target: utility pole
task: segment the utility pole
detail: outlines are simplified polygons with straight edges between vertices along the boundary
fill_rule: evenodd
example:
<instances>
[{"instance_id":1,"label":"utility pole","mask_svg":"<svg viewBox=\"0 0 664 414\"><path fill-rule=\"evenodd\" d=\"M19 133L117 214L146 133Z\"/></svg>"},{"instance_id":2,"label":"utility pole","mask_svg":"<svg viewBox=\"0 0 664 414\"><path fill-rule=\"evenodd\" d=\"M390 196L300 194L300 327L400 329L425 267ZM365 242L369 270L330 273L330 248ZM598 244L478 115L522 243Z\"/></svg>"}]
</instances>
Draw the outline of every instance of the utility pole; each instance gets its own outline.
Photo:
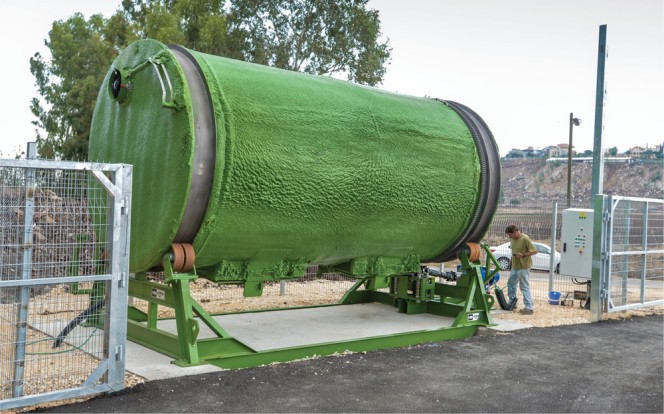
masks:
<instances>
[{"instance_id":1,"label":"utility pole","mask_svg":"<svg viewBox=\"0 0 664 414\"><path fill-rule=\"evenodd\" d=\"M578 118L574 118L573 113L570 113L569 126L569 138L568 151L567 174L567 208L571 208L572 186L572 174L573 142L573 129L574 125L579 126L582 121Z\"/></svg>"},{"instance_id":2,"label":"utility pole","mask_svg":"<svg viewBox=\"0 0 664 414\"><path fill-rule=\"evenodd\" d=\"M603 190L604 162L604 154L602 138L604 115L605 96L606 92L605 81L605 65L608 55L606 35L607 37L607 25L600 25L599 30L598 61L597 68L596 98L595 111L594 138L593 156L592 189L591 199L593 203L595 195L602 194Z\"/></svg>"}]
</instances>

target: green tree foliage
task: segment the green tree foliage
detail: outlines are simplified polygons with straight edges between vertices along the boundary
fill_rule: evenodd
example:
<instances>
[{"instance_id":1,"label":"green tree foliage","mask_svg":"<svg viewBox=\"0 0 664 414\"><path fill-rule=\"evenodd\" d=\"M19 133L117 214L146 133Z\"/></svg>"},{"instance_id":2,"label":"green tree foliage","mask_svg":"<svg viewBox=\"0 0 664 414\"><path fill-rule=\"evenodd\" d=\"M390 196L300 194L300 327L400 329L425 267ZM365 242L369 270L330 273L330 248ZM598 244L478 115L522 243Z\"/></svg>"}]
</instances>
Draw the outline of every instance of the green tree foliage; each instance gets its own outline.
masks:
<instances>
[{"instance_id":1,"label":"green tree foliage","mask_svg":"<svg viewBox=\"0 0 664 414\"><path fill-rule=\"evenodd\" d=\"M118 11L108 19L96 14L87 20L80 14L54 22L45 43L51 54L50 61L37 53L30 60L31 71L35 78L40 98L32 98L31 109L36 118L38 148L41 157L81 160L86 159L90 124L97 94L104 77L119 51L137 39L152 38L165 43L175 43L203 52L299 71L323 75L341 74L351 81L374 86L382 81L391 52L387 41L380 42L380 21L377 11L367 9L368 0L339 0L334 2L319 0L231 0L227 8L224 0L123 0Z\"/></svg>"},{"instance_id":2,"label":"green tree foliage","mask_svg":"<svg viewBox=\"0 0 664 414\"><path fill-rule=\"evenodd\" d=\"M386 42L380 43L380 23L378 12L366 8L368 0L349 0L339 1L317 0L232 0L229 16L230 38L244 60L275 66L280 68L317 74L345 73L348 79L362 84L373 85L379 84L385 74L385 65L389 58L391 50Z\"/></svg>"},{"instance_id":3,"label":"green tree foliage","mask_svg":"<svg viewBox=\"0 0 664 414\"><path fill-rule=\"evenodd\" d=\"M100 15L93 15L88 21L80 14L76 14L65 21L54 22L46 44L51 53L51 58L48 62L37 52L30 60L30 67L42 100L34 97L31 102L31 111L38 119L32 123L44 131L44 135L37 130L37 139L40 156L48 158L62 157L67 159L84 160L87 153L87 142L92 115L98 90L108 68L118 51L117 47L106 39L129 41L134 39L117 18L106 20Z\"/></svg>"},{"instance_id":4,"label":"green tree foliage","mask_svg":"<svg viewBox=\"0 0 664 414\"><path fill-rule=\"evenodd\" d=\"M610 156L617 156L618 152L618 148L617 147L613 147L608 149L608 152Z\"/></svg>"}]
</instances>

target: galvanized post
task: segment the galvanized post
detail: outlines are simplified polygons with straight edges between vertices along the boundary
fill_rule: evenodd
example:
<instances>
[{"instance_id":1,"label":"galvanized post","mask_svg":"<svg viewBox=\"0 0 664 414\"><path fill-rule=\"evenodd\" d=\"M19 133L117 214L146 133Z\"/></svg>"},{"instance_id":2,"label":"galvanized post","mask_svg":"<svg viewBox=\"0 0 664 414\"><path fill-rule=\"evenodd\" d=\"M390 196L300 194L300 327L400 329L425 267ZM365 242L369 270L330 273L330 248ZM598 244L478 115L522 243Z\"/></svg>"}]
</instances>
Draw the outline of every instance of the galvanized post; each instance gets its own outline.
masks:
<instances>
[{"instance_id":1,"label":"galvanized post","mask_svg":"<svg viewBox=\"0 0 664 414\"><path fill-rule=\"evenodd\" d=\"M112 205L111 216L108 222L107 245L112 247L109 256L110 262L108 271L113 276L106 291L105 344L105 354L109 361L108 377L107 381L115 392L124 388L125 354L126 330L127 330L126 317L128 301L129 249L132 173L132 166L124 165L114 172L114 188L109 193L109 205Z\"/></svg>"},{"instance_id":2,"label":"galvanized post","mask_svg":"<svg viewBox=\"0 0 664 414\"><path fill-rule=\"evenodd\" d=\"M571 208L572 188L572 175L573 153L573 118L574 120L573 113L570 113L569 122L569 142L568 146L567 177L567 208Z\"/></svg>"},{"instance_id":3,"label":"galvanized post","mask_svg":"<svg viewBox=\"0 0 664 414\"><path fill-rule=\"evenodd\" d=\"M549 285L549 292L554 291L554 278L555 256L556 249L557 231L557 202L554 202L553 205L552 221L553 225L551 235L552 233L551 248L550 254Z\"/></svg>"},{"instance_id":4,"label":"galvanized post","mask_svg":"<svg viewBox=\"0 0 664 414\"><path fill-rule=\"evenodd\" d=\"M594 210L593 237L592 280L591 278L590 305L590 316L591 322L596 322L601 321L604 298L602 293L606 291L603 278L603 274L606 270L607 263L606 258L606 249L607 223L610 223L610 218L607 214L607 210L606 206L610 207L611 203L607 203L604 195L596 195L593 200Z\"/></svg>"},{"instance_id":5,"label":"galvanized post","mask_svg":"<svg viewBox=\"0 0 664 414\"><path fill-rule=\"evenodd\" d=\"M621 261L622 269L620 305L626 305L628 302L628 282L630 255L624 255ZM631 200L625 200L624 202L626 207L625 220L625 233L623 241L623 251L627 252L629 250L631 235Z\"/></svg>"},{"instance_id":6,"label":"galvanized post","mask_svg":"<svg viewBox=\"0 0 664 414\"><path fill-rule=\"evenodd\" d=\"M647 269L647 263L646 258L648 239L647 241L648 233L648 208L649 204L646 200L644 203L642 223L642 244L641 267L641 272L640 279L641 277L640 288L640 302L643 303L645 302L645 285Z\"/></svg>"},{"instance_id":7,"label":"galvanized post","mask_svg":"<svg viewBox=\"0 0 664 414\"><path fill-rule=\"evenodd\" d=\"M21 285L18 305L17 338L15 350L15 357L12 395L15 398L21 397L23 393L25 361L27 334L28 308L30 296L30 285ZM22 266L21 279L25 281L31 279L32 267L33 239L34 199L36 184L34 168L25 168L25 186L24 223L23 241ZM27 146L27 159L36 159L36 143L30 141Z\"/></svg>"},{"instance_id":8,"label":"galvanized post","mask_svg":"<svg viewBox=\"0 0 664 414\"><path fill-rule=\"evenodd\" d=\"M286 286L286 282L285 280L281 280L280 283L280 296L285 296Z\"/></svg>"},{"instance_id":9,"label":"galvanized post","mask_svg":"<svg viewBox=\"0 0 664 414\"><path fill-rule=\"evenodd\" d=\"M603 191L604 149L603 151L602 137L604 116L603 111L605 104L605 95L606 91L605 84L605 63L608 53L606 40L607 30L607 25L601 25L599 29L598 61L597 70L596 96L594 134L593 159L592 182L592 189L591 200L595 200L594 196L602 193Z\"/></svg>"}]
</instances>

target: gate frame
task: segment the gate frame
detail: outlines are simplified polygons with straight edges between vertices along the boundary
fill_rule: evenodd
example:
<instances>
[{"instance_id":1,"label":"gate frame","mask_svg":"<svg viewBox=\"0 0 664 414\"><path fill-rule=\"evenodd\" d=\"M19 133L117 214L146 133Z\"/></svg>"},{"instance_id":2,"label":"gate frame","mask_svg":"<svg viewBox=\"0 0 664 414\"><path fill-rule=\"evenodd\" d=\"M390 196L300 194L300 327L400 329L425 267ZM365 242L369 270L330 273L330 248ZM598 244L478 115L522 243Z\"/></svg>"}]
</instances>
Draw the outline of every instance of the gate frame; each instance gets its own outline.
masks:
<instances>
[{"instance_id":1,"label":"gate frame","mask_svg":"<svg viewBox=\"0 0 664 414\"><path fill-rule=\"evenodd\" d=\"M594 196L594 215L592 276L591 291L591 322L601 321L603 311L608 313L664 304L664 299L646 302L644 297L645 287L645 254L664 254L664 250L647 250L648 204L664 204L664 200L633 197L628 197L598 194ZM641 273L641 302L633 304L615 306L610 296L612 263L612 257L616 256L635 255L643 255ZM613 222L615 209L621 201L645 202L642 229L642 250L631 251L627 253L613 253Z\"/></svg>"},{"instance_id":2,"label":"gate frame","mask_svg":"<svg viewBox=\"0 0 664 414\"><path fill-rule=\"evenodd\" d=\"M93 394L118 391L124 389L127 316L131 196L133 166L125 164L111 164L83 162L42 160L16 160L0 159L0 168L25 169L26 179L38 169L53 170L86 171L107 191L107 228L106 232L108 252L107 274L70 277L55 277L35 279L0 280L0 288L17 287L27 291L32 286L78 282L104 281L106 285L105 321L103 342L104 356L97 367L80 386L71 388L24 396L17 396L0 401L0 410L18 408L58 400L81 397ZM16 354L14 362L19 365L25 356ZM24 344L17 344L17 352L25 348ZM22 391L23 378L20 378L21 384L18 388ZM35 185L26 181L26 186ZM26 228L35 224L26 223Z\"/></svg>"}]
</instances>

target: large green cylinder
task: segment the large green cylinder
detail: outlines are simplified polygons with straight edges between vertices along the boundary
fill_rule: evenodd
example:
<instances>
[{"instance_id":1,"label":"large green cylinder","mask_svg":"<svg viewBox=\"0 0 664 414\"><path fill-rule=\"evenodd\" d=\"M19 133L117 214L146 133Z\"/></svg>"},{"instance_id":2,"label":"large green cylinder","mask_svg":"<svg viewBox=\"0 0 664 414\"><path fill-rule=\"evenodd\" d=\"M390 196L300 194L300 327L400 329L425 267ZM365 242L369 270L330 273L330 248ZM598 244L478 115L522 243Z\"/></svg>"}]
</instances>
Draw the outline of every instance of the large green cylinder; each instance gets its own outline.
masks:
<instances>
[{"instance_id":1,"label":"large green cylinder","mask_svg":"<svg viewBox=\"0 0 664 414\"><path fill-rule=\"evenodd\" d=\"M500 178L498 151L487 125L473 111L457 103L390 93L322 76L308 75L204 54L143 39L127 47L113 63L100 90L91 127L89 156L92 161L119 162L134 164L130 268L134 272L146 270L159 263L173 241L194 245L198 273L215 280L241 280L249 278L284 278L298 276L307 264L337 266L353 274L393 274L412 270L420 261L450 259L466 241L479 241L487 229L496 207Z\"/></svg>"}]
</instances>

